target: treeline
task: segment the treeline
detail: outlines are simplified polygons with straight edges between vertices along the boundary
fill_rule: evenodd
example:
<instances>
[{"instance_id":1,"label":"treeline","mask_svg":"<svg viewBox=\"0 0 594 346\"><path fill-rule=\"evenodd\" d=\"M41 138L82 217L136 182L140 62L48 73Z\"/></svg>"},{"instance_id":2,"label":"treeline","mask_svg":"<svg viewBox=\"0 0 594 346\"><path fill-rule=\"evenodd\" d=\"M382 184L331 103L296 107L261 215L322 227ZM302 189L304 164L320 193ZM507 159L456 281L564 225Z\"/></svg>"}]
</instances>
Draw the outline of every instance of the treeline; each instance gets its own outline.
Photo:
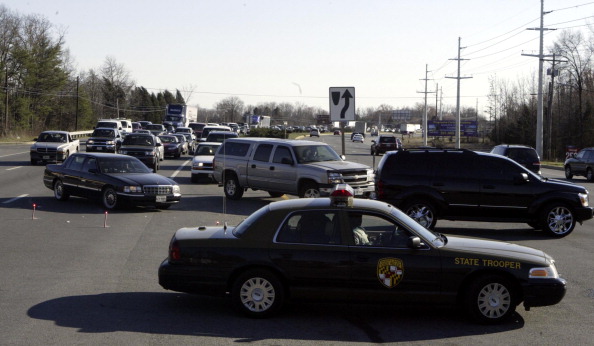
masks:
<instances>
[{"instance_id":1,"label":"treeline","mask_svg":"<svg viewBox=\"0 0 594 346\"><path fill-rule=\"evenodd\" d=\"M184 103L184 99L179 91L174 94L166 90L156 94L143 87L135 86L128 73L122 65L117 63L114 58L108 57L100 68L81 72L75 71L69 52L65 47L64 34L56 29L47 19L36 15L23 15L10 11L5 5L0 5L0 127L2 135L33 134L46 129L59 129L63 130L90 129L99 118L123 117L138 120L148 120L161 123L166 103Z\"/></svg>"}]
</instances>

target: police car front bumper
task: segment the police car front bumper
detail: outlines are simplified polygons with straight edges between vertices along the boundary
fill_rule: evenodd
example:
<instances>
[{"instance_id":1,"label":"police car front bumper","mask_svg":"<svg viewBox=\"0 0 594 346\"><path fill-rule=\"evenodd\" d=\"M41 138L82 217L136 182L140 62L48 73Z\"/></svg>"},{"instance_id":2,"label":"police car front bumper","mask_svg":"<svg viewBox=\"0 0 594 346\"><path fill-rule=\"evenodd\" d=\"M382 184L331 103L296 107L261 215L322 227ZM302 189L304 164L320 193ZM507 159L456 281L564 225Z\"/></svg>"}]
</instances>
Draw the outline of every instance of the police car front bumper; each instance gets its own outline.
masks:
<instances>
[{"instance_id":1,"label":"police car front bumper","mask_svg":"<svg viewBox=\"0 0 594 346\"><path fill-rule=\"evenodd\" d=\"M555 305L561 301L565 295L566 291L567 281L561 278L555 279L532 279L523 285L524 295L524 306L527 310L531 307Z\"/></svg>"}]
</instances>

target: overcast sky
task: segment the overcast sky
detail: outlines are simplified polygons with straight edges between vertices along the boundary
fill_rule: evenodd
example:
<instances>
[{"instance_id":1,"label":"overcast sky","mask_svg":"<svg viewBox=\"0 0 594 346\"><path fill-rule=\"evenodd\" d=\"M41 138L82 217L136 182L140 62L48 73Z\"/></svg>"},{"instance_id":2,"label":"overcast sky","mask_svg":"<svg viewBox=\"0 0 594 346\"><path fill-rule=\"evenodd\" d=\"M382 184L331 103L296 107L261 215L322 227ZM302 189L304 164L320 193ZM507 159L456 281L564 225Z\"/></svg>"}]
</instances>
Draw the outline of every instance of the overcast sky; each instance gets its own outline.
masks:
<instances>
[{"instance_id":1,"label":"overcast sky","mask_svg":"<svg viewBox=\"0 0 594 346\"><path fill-rule=\"evenodd\" d=\"M463 47L461 77L473 77L461 80L462 106L475 107L478 102L480 114L486 111L490 78L513 81L534 76L538 69L538 58L524 57L521 53L538 54L539 32L525 29L539 27L541 0L366 0L296 0L168 0L100 0L3 0L5 7L21 14L39 14L66 31L65 41L78 70L99 69L108 55L124 65L137 85L146 87L152 92L180 89L184 95L193 89L188 104L208 108L227 96L238 96L247 106L268 101L298 103L329 109L329 87L355 86L356 108L376 107L384 103L396 109L424 102L425 71L428 64L428 91L435 91L437 84L442 91L444 105L456 106L456 79L444 78L457 76L457 57L459 36ZM558 29L545 34L545 53L563 29L588 31L587 24L594 23L594 3L586 0L545 0L545 11L553 11L545 16L545 27ZM429 105L435 104L435 94L429 94Z\"/></svg>"}]
</instances>

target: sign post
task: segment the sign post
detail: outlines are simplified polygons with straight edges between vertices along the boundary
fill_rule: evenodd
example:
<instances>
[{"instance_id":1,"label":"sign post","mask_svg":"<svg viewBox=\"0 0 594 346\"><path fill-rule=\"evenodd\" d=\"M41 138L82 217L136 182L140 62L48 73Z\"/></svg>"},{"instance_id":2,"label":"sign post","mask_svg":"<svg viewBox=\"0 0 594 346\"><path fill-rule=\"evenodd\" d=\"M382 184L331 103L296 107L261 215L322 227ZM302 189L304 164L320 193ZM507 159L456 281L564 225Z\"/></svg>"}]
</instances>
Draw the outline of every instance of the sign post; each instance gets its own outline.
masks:
<instances>
[{"instance_id":1,"label":"sign post","mask_svg":"<svg viewBox=\"0 0 594 346\"><path fill-rule=\"evenodd\" d=\"M345 135L344 133L345 123L355 120L355 87L329 87L330 118L331 122L340 122L340 126L342 135L342 155L345 155Z\"/></svg>"}]
</instances>

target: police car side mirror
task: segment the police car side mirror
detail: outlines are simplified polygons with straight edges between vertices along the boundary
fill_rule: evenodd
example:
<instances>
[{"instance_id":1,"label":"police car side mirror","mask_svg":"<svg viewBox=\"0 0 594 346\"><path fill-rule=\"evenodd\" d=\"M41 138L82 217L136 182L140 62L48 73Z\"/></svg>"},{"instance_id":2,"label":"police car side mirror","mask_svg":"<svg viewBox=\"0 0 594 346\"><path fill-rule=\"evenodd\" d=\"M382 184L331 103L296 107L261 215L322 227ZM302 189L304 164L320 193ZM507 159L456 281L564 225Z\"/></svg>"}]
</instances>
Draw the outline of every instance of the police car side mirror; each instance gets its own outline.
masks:
<instances>
[{"instance_id":1,"label":"police car side mirror","mask_svg":"<svg viewBox=\"0 0 594 346\"><path fill-rule=\"evenodd\" d=\"M340 155L340 157L342 160L346 160L346 156L344 155Z\"/></svg>"},{"instance_id":2,"label":"police car side mirror","mask_svg":"<svg viewBox=\"0 0 594 346\"><path fill-rule=\"evenodd\" d=\"M417 249L421 247L422 243L420 238L416 236L410 236L407 241L407 245L408 247L413 249Z\"/></svg>"}]
</instances>

